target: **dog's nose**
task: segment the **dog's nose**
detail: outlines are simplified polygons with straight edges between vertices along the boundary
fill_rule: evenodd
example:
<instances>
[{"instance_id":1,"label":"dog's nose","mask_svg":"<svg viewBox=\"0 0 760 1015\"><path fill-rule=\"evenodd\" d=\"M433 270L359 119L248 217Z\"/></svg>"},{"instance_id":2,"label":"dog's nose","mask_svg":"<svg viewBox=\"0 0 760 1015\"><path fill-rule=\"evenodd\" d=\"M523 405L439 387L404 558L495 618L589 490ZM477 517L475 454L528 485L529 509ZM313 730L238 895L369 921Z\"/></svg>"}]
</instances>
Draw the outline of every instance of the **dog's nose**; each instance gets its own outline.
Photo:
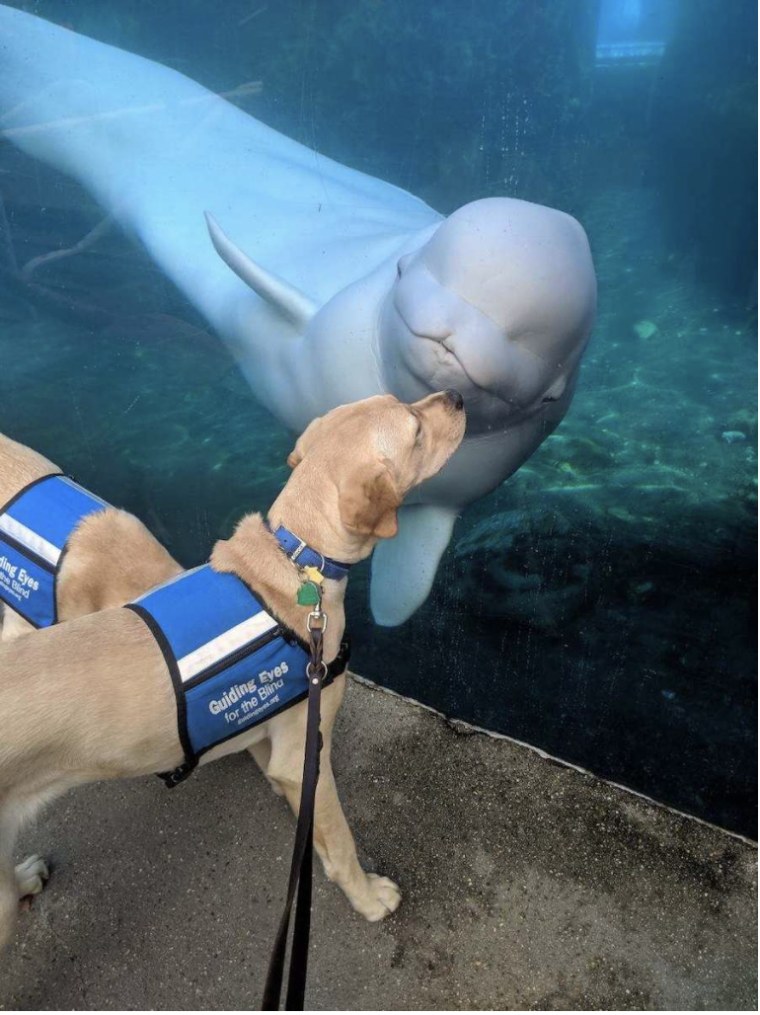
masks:
<instances>
[{"instance_id":1,"label":"dog's nose","mask_svg":"<svg viewBox=\"0 0 760 1015\"><path fill-rule=\"evenodd\" d=\"M463 398L459 392L453 389L446 389L445 395L448 402L455 410L462 410L464 405Z\"/></svg>"}]
</instances>

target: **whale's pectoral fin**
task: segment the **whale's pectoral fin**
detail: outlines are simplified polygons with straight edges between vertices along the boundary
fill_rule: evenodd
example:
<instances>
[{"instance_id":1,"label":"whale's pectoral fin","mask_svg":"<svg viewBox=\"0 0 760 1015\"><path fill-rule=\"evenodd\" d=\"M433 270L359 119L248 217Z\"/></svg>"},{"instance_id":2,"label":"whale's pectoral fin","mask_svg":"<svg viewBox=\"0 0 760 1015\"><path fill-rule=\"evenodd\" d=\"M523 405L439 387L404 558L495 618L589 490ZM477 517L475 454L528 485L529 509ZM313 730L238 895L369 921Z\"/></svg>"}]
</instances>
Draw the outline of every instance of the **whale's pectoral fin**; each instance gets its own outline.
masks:
<instances>
[{"instance_id":1,"label":"whale's pectoral fin","mask_svg":"<svg viewBox=\"0 0 760 1015\"><path fill-rule=\"evenodd\" d=\"M229 239L211 214L206 210L205 216L208 229L214 248L222 259L235 274L263 299L296 326L299 330L303 331L319 309L318 305L298 289L262 267L255 262Z\"/></svg>"},{"instance_id":2,"label":"whale's pectoral fin","mask_svg":"<svg viewBox=\"0 0 760 1015\"><path fill-rule=\"evenodd\" d=\"M374 621L383 626L395 626L404 622L426 599L432 586L440 559L450 540L457 512L451 508L427 505L409 505L401 508L398 513L399 532L394 539L379 543L372 558L370 603Z\"/></svg>"}]
</instances>

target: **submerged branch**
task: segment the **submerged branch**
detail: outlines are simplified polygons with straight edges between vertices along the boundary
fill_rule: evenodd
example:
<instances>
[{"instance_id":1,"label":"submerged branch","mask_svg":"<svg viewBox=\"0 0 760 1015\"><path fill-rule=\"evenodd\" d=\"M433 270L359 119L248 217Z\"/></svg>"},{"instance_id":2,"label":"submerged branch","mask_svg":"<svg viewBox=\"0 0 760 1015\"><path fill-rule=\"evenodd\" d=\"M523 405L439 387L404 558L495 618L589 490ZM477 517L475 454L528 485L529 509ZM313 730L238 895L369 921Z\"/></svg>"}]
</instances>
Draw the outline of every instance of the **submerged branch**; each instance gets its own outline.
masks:
<instances>
[{"instance_id":1,"label":"submerged branch","mask_svg":"<svg viewBox=\"0 0 760 1015\"><path fill-rule=\"evenodd\" d=\"M20 278L26 282L30 281L32 274L42 265L47 264L76 255L90 248L101 237L107 232L113 223L113 217L109 215L104 218L76 244L69 248L61 249L37 256L26 263L21 269L19 273Z\"/></svg>"}]
</instances>

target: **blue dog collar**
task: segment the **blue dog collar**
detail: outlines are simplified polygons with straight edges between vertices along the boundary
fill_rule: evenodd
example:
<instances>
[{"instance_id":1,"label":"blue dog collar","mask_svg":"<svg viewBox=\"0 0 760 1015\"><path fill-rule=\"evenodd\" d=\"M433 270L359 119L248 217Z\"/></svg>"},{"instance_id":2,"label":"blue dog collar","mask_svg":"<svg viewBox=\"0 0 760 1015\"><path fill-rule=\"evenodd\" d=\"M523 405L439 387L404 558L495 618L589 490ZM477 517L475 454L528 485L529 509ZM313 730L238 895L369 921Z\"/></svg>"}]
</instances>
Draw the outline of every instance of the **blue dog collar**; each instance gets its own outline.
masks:
<instances>
[{"instance_id":1,"label":"blue dog collar","mask_svg":"<svg viewBox=\"0 0 760 1015\"><path fill-rule=\"evenodd\" d=\"M309 546L294 533L283 526L279 526L273 533L281 548L291 560L300 567L315 567L328 579L340 580L346 577L352 565L326 557Z\"/></svg>"}]
</instances>

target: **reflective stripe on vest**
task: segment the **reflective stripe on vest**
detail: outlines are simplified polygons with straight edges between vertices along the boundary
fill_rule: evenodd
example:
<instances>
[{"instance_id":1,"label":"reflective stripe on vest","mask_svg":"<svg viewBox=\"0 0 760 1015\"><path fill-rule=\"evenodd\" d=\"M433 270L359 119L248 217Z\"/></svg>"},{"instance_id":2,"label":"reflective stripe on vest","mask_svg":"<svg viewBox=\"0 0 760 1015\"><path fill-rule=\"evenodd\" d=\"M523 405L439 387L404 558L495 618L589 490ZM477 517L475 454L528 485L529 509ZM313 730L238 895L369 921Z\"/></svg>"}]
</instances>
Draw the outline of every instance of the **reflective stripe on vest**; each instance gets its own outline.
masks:
<instances>
[{"instance_id":1,"label":"reflective stripe on vest","mask_svg":"<svg viewBox=\"0 0 760 1015\"><path fill-rule=\"evenodd\" d=\"M211 748L267 720L308 695L306 669L309 659L305 646L268 613L248 586L233 574L217 572L206 564L168 581L127 606L144 619L163 652L173 683L177 702L178 730L187 763L192 767L199 756Z\"/></svg>"},{"instance_id":2,"label":"reflective stripe on vest","mask_svg":"<svg viewBox=\"0 0 760 1015\"><path fill-rule=\"evenodd\" d=\"M67 477L55 475L37 480L25 487L0 510L0 600L38 628L49 626L57 622L56 586L58 574L71 534L84 517L108 507L107 503L84 489Z\"/></svg>"}]
</instances>

